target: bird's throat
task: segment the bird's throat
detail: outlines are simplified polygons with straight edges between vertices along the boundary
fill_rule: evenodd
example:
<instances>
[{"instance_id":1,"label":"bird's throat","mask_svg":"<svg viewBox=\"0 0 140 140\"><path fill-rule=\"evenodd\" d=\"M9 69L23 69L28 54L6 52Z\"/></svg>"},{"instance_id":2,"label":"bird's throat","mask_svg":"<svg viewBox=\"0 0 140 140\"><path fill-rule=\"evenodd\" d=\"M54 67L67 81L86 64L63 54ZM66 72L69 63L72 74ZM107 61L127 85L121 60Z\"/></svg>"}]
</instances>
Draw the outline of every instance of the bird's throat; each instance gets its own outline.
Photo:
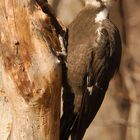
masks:
<instances>
[{"instance_id":1,"label":"bird's throat","mask_svg":"<svg viewBox=\"0 0 140 140\"><path fill-rule=\"evenodd\" d=\"M105 8L101 9L101 10L97 12L95 19L95 23L96 23L100 22L108 18L109 12L108 14L108 9L106 8Z\"/></svg>"}]
</instances>

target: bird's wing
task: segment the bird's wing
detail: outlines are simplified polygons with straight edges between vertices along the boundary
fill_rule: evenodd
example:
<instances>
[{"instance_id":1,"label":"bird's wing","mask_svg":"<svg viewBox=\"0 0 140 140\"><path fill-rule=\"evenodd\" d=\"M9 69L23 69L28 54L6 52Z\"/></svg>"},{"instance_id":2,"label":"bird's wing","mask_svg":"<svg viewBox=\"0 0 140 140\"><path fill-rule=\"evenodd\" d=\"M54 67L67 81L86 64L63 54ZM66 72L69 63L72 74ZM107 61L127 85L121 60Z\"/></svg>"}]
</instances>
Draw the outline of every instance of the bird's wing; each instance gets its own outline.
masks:
<instances>
[{"instance_id":1,"label":"bird's wing","mask_svg":"<svg viewBox=\"0 0 140 140\"><path fill-rule=\"evenodd\" d=\"M96 86L104 90L105 90L105 86L103 82L105 77L106 77L109 81L111 76L110 74L106 75L111 69L110 70L111 59L110 59L112 54L111 50L110 43L109 35L106 29L104 28L99 28L99 31L97 31L97 36L93 49L91 53L91 58L89 63L88 72L87 81L87 85L88 87L92 86Z\"/></svg>"},{"instance_id":2,"label":"bird's wing","mask_svg":"<svg viewBox=\"0 0 140 140\"><path fill-rule=\"evenodd\" d=\"M94 118L96 114L99 109L102 102L104 98L104 95L106 91L108 84L109 80L105 80L104 78L107 78L107 73L109 66L109 58L111 54L110 53L110 45L109 36L107 30L101 27L97 33L97 36L96 41L94 45L93 49L91 53L91 57L88 68L87 83L87 89L91 88L91 92L87 90L83 95L83 96L79 118L77 121L77 123L74 127L72 133L72 140L82 140L83 137L87 128L90 124L91 122Z\"/></svg>"}]
</instances>

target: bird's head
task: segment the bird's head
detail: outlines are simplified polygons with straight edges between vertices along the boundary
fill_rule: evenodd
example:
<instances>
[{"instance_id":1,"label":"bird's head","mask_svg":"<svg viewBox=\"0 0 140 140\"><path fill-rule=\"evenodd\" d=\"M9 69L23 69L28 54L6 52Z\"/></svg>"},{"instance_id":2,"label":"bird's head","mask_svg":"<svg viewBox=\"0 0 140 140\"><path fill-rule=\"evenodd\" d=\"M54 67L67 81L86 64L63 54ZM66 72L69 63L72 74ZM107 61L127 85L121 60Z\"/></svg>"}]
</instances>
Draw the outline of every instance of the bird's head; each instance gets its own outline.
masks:
<instances>
[{"instance_id":1,"label":"bird's head","mask_svg":"<svg viewBox=\"0 0 140 140\"><path fill-rule=\"evenodd\" d=\"M107 7L110 7L111 6L113 2L118 1L116 0L85 0L85 5L91 5L97 7L101 7L103 5Z\"/></svg>"}]
</instances>

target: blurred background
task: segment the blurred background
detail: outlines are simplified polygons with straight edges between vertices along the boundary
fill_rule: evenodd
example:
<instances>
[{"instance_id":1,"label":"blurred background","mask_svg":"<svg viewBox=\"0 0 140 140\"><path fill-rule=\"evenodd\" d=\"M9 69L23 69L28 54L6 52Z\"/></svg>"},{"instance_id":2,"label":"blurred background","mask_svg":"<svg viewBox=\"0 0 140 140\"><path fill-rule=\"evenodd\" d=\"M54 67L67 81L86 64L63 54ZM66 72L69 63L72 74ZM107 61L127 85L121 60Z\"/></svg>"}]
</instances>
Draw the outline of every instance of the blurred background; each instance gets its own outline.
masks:
<instances>
[{"instance_id":1,"label":"blurred background","mask_svg":"<svg viewBox=\"0 0 140 140\"><path fill-rule=\"evenodd\" d=\"M115 77L111 82L107 93L103 103L98 113L93 122L88 129L84 138L84 140L140 140L140 81L140 0L118 0L113 6L110 12L110 16L113 22L116 24L120 31L122 39L123 48L123 52L121 65L119 73ZM52 6L57 16L64 24L66 26L71 22L78 13L84 6L83 1L77 0L49 0L49 2Z\"/></svg>"}]
</instances>

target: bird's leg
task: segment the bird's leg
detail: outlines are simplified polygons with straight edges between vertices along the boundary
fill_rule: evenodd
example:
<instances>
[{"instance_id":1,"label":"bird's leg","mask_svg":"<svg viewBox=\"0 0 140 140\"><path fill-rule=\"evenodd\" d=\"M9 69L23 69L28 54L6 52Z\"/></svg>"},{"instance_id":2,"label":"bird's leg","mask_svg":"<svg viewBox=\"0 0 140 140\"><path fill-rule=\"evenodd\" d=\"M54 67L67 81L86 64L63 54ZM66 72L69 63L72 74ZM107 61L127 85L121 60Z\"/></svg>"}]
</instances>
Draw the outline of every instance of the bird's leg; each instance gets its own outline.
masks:
<instances>
[{"instance_id":1,"label":"bird's leg","mask_svg":"<svg viewBox=\"0 0 140 140\"><path fill-rule=\"evenodd\" d=\"M65 57L66 55L66 50L68 43L68 30L62 26L62 25L58 20L53 12L53 11L50 5L49 5L47 0L36 0L37 4L41 7L42 11L50 17L51 24L53 25L56 31L56 32L59 36L61 48L62 52L57 52L56 55Z\"/></svg>"},{"instance_id":2,"label":"bird's leg","mask_svg":"<svg viewBox=\"0 0 140 140\"><path fill-rule=\"evenodd\" d=\"M59 36L59 38L61 49L63 51L55 53L58 55L56 56L62 56L66 57L66 52L65 43L62 36Z\"/></svg>"}]
</instances>

